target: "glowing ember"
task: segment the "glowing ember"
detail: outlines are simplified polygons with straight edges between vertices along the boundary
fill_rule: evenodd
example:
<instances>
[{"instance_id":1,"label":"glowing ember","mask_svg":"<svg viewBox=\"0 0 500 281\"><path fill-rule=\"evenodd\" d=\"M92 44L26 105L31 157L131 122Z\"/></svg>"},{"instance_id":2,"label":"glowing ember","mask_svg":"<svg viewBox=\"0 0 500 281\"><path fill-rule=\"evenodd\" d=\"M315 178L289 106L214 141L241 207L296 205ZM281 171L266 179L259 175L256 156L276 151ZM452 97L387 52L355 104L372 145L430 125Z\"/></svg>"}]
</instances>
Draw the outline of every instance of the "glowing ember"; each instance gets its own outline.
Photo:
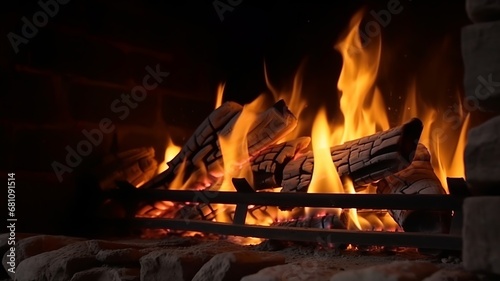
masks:
<instances>
[{"instance_id":1,"label":"glowing ember","mask_svg":"<svg viewBox=\"0 0 500 281\"><path fill-rule=\"evenodd\" d=\"M356 193L352 181L348 179L340 179L331 157L330 147L342 144L347 141L367 136L390 128L388 116L382 95L376 84L381 54L381 37L373 38L368 46L363 46L359 34L359 27L364 13L358 12L353 17L346 32L335 46L343 58L343 66L337 85L340 92L340 109L343 116L343 122L329 122L325 109L319 110L314 120L309 120L301 115L307 104L304 98L307 93L302 93L302 67L299 68L294 78L292 88L288 91L278 90L272 86L266 67L265 80L275 100L284 99L292 112L299 118L298 127L278 142L296 139L305 128L312 128L312 147L315 163L312 177L308 192L315 193ZM463 155L470 116L465 116L465 121L457 125L461 129L453 128L457 137L449 132L450 124L445 118L441 118L437 108L424 104L418 97L416 83L409 86L402 109L401 124L417 116L424 122L424 129L420 140L429 150L432 157L432 167L447 191L446 177L464 177ZM257 114L265 108L263 95L250 104L245 105L232 130L228 135L218 137L224 165L222 180L210 186L201 183L200 187L223 191L235 191L231 178L246 178L251 184L253 180L251 168L248 162L249 156L247 144L247 135L256 119ZM281 211L274 207L250 206L246 220L246 224L270 225L276 222L285 221L303 216L317 216L326 214L324 209L311 208L290 212ZM368 230L395 231L398 227L395 221L386 213L379 211L351 209L347 211L349 220L346 228L354 230ZM162 208L150 209L143 207L137 216L158 217L173 217L173 212L168 209L180 209L179 205L171 202L163 202ZM170 185L170 189L182 189L196 184L190 179L203 177L194 175L186 179L183 164L176 173L176 177ZM218 222L231 222L234 214L234 206L218 204L211 207L217 211L214 218ZM181 150L168 139L165 155L165 163L173 157ZM222 104L225 83L221 83L217 89L216 109ZM242 239L237 242L244 244L259 242L261 239ZM367 193L375 193L375 187L370 185L360 192ZM346 210L329 209L328 214L338 214ZM162 172L168 167L164 163L157 172ZM203 169L195 173L207 173ZM275 189L268 192L276 192L280 189Z\"/></svg>"}]
</instances>

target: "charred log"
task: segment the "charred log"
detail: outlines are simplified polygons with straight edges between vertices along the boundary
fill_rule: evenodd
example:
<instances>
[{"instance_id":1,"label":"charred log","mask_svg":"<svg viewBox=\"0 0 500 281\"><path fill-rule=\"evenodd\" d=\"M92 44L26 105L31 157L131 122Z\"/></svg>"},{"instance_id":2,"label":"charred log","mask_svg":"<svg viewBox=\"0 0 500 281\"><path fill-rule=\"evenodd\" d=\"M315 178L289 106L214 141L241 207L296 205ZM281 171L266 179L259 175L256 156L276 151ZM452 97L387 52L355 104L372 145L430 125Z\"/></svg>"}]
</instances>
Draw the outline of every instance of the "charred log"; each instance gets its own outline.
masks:
<instances>
[{"instance_id":1,"label":"charred log","mask_svg":"<svg viewBox=\"0 0 500 281\"><path fill-rule=\"evenodd\" d=\"M186 205L179 209L175 215L175 219L196 220L208 220L210 221L216 218L217 213L217 209L216 209L210 204L201 203L199 204L192 204Z\"/></svg>"},{"instance_id":2,"label":"charred log","mask_svg":"<svg viewBox=\"0 0 500 281\"><path fill-rule=\"evenodd\" d=\"M148 188L153 187L160 187L167 188L182 165L185 165L186 177L191 175L197 171L204 171L197 174L199 178L194 181L203 182L204 186L212 184L222 177L224 172L222 157L219 141L219 137L228 136L233 130L233 128L242 111L242 106L233 102L227 102L211 113L201 124L183 147L178 155L168 163L168 169L148 183L144 187ZM284 101L280 100L270 108L262 113L258 114L257 119L252 125L247 135L248 151L249 157L251 157L268 146L273 144L296 127L297 123L297 119L288 109Z\"/></svg>"},{"instance_id":3,"label":"charred log","mask_svg":"<svg viewBox=\"0 0 500 281\"><path fill-rule=\"evenodd\" d=\"M300 138L271 146L261 151L251 159L251 166L253 174L254 188L257 190L276 187L280 186L283 176L283 170L286 164L298 153L305 149L309 144L311 139L308 137L302 137Z\"/></svg>"},{"instance_id":4,"label":"charred log","mask_svg":"<svg viewBox=\"0 0 500 281\"><path fill-rule=\"evenodd\" d=\"M341 215L334 215L330 214L322 216L312 216L304 218L299 219L295 219L286 221L273 223L272 226L295 227L310 228L333 229L346 229L348 221L345 213L341 213Z\"/></svg>"},{"instance_id":5,"label":"charred log","mask_svg":"<svg viewBox=\"0 0 500 281\"><path fill-rule=\"evenodd\" d=\"M331 148L331 156L340 177L349 177L353 182L355 187L374 182L396 172L400 171L409 166L413 158L422 129L422 122L418 119L413 119L406 124L359 139L347 142L342 145L335 146ZM311 181L314 167L314 159L313 152L309 151L301 156L297 157L286 164L283 170L282 192L306 192Z\"/></svg>"},{"instance_id":6,"label":"charred log","mask_svg":"<svg viewBox=\"0 0 500 281\"><path fill-rule=\"evenodd\" d=\"M447 194L442 186L440 181L435 174L431 164L431 155L424 145L418 144L414 159L410 166L399 172L384 178L377 183L377 193L384 194ZM447 211L426 211L404 210L389 210L390 214L399 225L407 232L419 232L448 233L451 220L451 212Z\"/></svg>"},{"instance_id":7,"label":"charred log","mask_svg":"<svg viewBox=\"0 0 500 281\"><path fill-rule=\"evenodd\" d=\"M119 181L126 181L135 186L148 181L154 176L157 168L157 162L154 158L155 156L155 152L153 148L144 147L129 150L108 156L104 158L101 165L96 170L97 177L99 178L99 184L102 190L118 189L116 182Z\"/></svg>"}]
</instances>

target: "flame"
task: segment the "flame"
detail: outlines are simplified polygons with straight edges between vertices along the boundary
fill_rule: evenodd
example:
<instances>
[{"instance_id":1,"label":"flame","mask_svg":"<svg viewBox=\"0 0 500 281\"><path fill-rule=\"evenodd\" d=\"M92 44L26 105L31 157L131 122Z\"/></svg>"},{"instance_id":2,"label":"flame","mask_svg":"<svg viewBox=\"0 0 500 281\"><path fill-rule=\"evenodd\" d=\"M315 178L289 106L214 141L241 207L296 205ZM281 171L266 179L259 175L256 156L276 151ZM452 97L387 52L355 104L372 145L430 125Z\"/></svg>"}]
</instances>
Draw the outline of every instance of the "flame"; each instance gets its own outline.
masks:
<instances>
[{"instance_id":1,"label":"flame","mask_svg":"<svg viewBox=\"0 0 500 281\"><path fill-rule=\"evenodd\" d=\"M180 152L181 148L173 143L172 139L168 136L167 137L167 141L166 148L163 161L159 166L157 171L157 175L163 172L168 169L168 165L167 163L171 160Z\"/></svg>"},{"instance_id":2,"label":"flame","mask_svg":"<svg viewBox=\"0 0 500 281\"><path fill-rule=\"evenodd\" d=\"M331 157L330 150L330 130L326 115L326 111L322 108L318 113L313 125L312 132L312 146L314 158L314 169L310 185L308 189L309 193L323 193L327 192L336 193L343 193L343 186ZM315 215L323 211L323 209L311 208L305 208L306 214L310 216ZM339 214L341 210L336 208L333 213Z\"/></svg>"},{"instance_id":3,"label":"flame","mask_svg":"<svg viewBox=\"0 0 500 281\"><path fill-rule=\"evenodd\" d=\"M264 64L264 76L266 84L268 88L271 92L273 96L275 101L281 100L281 99L285 101L290 111L294 113L297 118L302 121L298 123L297 127L280 141L286 141L296 139L305 128L307 129L310 128L310 122L305 121L302 114L304 110L307 106L306 100L302 97L303 75L304 64L301 64L294 77L291 89L283 90L280 91L273 86L270 80L266 65Z\"/></svg>"},{"instance_id":4,"label":"flame","mask_svg":"<svg viewBox=\"0 0 500 281\"><path fill-rule=\"evenodd\" d=\"M245 178L253 186L253 176L250 165L248 161L249 157L248 148L247 135L256 119L259 112L264 106L265 97L261 95L252 102L244 106L233 127L233 130L226 136L219 136L219 142L224 164L224 177L221 186L219 187L219 191L236 191L231 180L234 178ZM217 215L217 221L222 222L231 222L231 218L227 215L229 211L233 211L234 207L230 208L224 205L220 205L217 207L219 211Z\"/></svg>"},{"instance_id":5,"label":"flame","mask_svg":"<svg viewBox=\"0 0 500 281\"><path fill-rule=\"evenodd\" d=\"M446 192L448 192L447 177L465 177L464 165L463 152L465 148L470 120L470 113L464 116L462 111L457 112L455 117L461 127L457 137L451 123L444 113L440 114L437 108L426 104L418 98L420 96L417 90L416 83L412 82L407 94L402 117L401 122L405 122L411 118L416 117L420 118L424 125L420 140L428 149L432 157L431 161L435 174L439 179ZM457 104L456 107L461 109L461 104Z\"/></svg>"},{"instance_id":6,"label":"flame","mask_svg":"<svg viewBox=\"0 0 500 281\"><path fill-rule=\"evenodd\" d=\"M225 83L220 83L217 89L216 101L215 105L215 109L216 109L222 105L224 91L225 87Z\"/></svg>"},{"instance_id":7,"label":"flame","mask_svg":"<svg viewBox=\"0 0 500 281\"><path fill-rule=\"evenodd\" d=\"M334 46L341 53L343 60L343 65L337 85L342 94L340 101L340 107L344 117L344 124L334 130L334 134L332 140L335 144L340 144L344 142L372 134L380 130L385 130L389 129L389 124L382 96L379 90L375 85L375 81L377 76L381 52L381 42L380 37L373 38L372 43L366 47L362 46L359 34L359 26L363 17L363 12L361 11L354 15L349 24L349 30L342 40Z\"/></svg>"},{"instance_id":8,"label":"flame","mask_svg":"<svg viewBox=\"0 0 500 281\"><path fill-rule=\"evenodd\" d=\"M273 86L266 65L264 64L265 81L275 100L284 99L291 111L300 119L297 128L283 140L295 139L311 127L312 147L314 158L314 169L308 193L357 193L350 178L340 179L331 157L330 148L348 141L370 135L390 128L386 107L381 92L376 84L381 58L381 37L370 38L370 43L364 47L360 38L359 27L363 17L363 10L353 16L345 33L335 45L335 49L342 55L343 65L337 84L340 95L340 111L343 117L342 122L329 122L327 111L323 108L319 110L314 120L309 120L303 113L307 106L306 95L303 90L303 77L304 63L299 67L291 85L284 89L278 89ZM451 124L436 105L425 104L421 99L416 82L412 81L408 88L405 101L401 109L401 124L414 117L420 118L425 124L420 140L431 152L433 169L447 191L446 177L464 177L463 155L470 118L461 112L455 112L460 124L450 131ZM264 109L264 97L260 96L254 101L244 107L229 135L218 136L224 164L224 178L210 189L226 191L236 191L230 179L237 177L246 178L252 185L252 175L248 159L247 135L260 110ZM346 212L348 216L348 228L355 230L375 230L396 231L399 227L387 212L380 211L351 209L347 210L333 209L334 213ZM284 212L275 207L248 206L251 210L246 217L246 224L269 225L277 221L284 221L298 218L298 212ZM231 222L235 206L218 204L212 207L218 210L215 220L219 222ZM183 183L184 165L181 165L171 188L180 189L192 184L189 179ZM180 149L172 143L169 137L164 160L169 161ZM222 103L225 84L221 83L218 87L215 108L219 107ZM315 208L305 208L305 214L311 216L325 214L327 210ZM249 244L261 241L261 239L245 238L236 240L242 244ZM375 193L374 186L368 186L362 193ZM162 212L148 210L148 217ZM198 173L207 173L201 169ZM166 170L166 164L161 168Z\"/></svg>"}]
</instances>

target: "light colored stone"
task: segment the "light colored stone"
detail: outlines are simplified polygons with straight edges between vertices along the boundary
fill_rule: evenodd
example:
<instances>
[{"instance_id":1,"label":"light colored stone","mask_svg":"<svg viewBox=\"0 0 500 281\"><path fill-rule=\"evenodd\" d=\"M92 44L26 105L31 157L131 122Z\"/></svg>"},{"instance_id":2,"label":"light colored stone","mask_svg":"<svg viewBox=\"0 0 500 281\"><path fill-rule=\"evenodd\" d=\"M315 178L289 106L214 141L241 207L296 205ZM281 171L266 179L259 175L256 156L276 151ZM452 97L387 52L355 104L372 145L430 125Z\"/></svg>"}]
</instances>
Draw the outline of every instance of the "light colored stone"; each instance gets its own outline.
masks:
<instances>
[{"instance_id":1,"label":"light colored stone","mask_svg":"<svg viewBox=\"0 0 500 281\"><path fill-rule=\"evenodd\" d=\"M6 256L9 249L14 246L16 247L16 264L19 264L17 254L18 243L23 239L37 235L38 234L26 233L12 233L13 235L12 237L10 233L4 233L0 235L0 257L2 257L2 265L3 265L0 269L0 280L9 276L7 269L10 267L7 263L9 258ZM10 277L13 278L14 274L10 274Z\"/></svg>"},{"instance_id":2,"label":"light colored stone","mask_svg":"<svg viewBox=\"0 0 500 281\"><path fill-rule=\"evenodd\" d=\"M53 251L42 253L38 255L30 257L22 261L18 266L16 270L16 281L43 281L47 280L56 281L65 281L70 280L74 273L81 271L97 266L98 262L95 258L95 246L87 241L77 242Z\"/></svg>"},{"instance_id":3,"label":"light colored stone","mask_svg":"<svg viewBox=\"0 0 500 281\"><path fill-rule=\"evenodd\" d=\"M98 267L83 271L74 274L70 281L140 281L140 268L120 268L102 267Z\"/></svg>"},{"instance_id":4,"label":"light colored stone","mask_svg":"<svg viewBox=\"0 0 500 281\"><path fill-rule=\"evenodd\" d=\"M465 150L464 156L466 181L471 185L475 193L482 194L500 194L500 115L470 130L468 134L468 141Z\"/></svg>"},{"instance_id":5,"label":"light colored stone","mask_svg":"<svg viewBox=\"0 0 500 281\"><path fill-rule=\"evenodd\" d=\"M120 249L133 247L133 245L97 240L90 240L72 243L56 250L41 253L27 258L19 263L15 275L17 281L46 281L44 280L58 281L69 280L75 273L89 269L100 265L99 261L96 259L96 255L102 250Z\"/></svg>"},{"instance_id":6,"label":"light colored stone","mask_svg":"<svg viewBox=\"0 0 500 281\"><path fill-rule=\"evenodd\" d=\"M297 262L269 267L265 268L254 274L246 276L240 280L243 281L287 281L291 280L296 281L328 281L334 274L338 272L338 269L334 269L322 267L321 263L310 261L305 261L303 262Z\"/></svg>"},{"instance_id":7,"label":"light colored stone","mask_svg":"<svg viewBox=\"0 0 500 281\"><path fill-rule=\"evenodd\" d=\"M171 249L163 249L161 250L154 251L144 256L140 259L141 271L141 280L154 281L190 281L205 262L209 260L213 255L209 253L203 252L197 254L193 253L184 253L180 251L176 251Z\"/></svg>"},{"instance_id":8,"label":"light colored stone","mask_svg":"<svg viewBox=\"0 0 500 281\"><path fill-rule=\"evenodd\" d=\"M438 271L438 267L435 265L427 262L415 261L398 261L387 264L373 266L362 269L346 271L335 274L329 281L420 281Z\"/></svg>"},{"instance_id":9,"label":"light colored stone","mask_svg":"<svg viewBox=\"0 0 500 281\"><path fill-rule=\"evenodd\" d=\"M63 236L43 235L39 235L26 238L19 241L16 245L16 255L19 263L25 259L45 252L53 251L74 243L79 242L85 240L82 238Z\"/></svg>"},{"instance_id":10,"label":"light colored stone","mask_svg":"<svg viewBox=\"0 0 500 281\"><path fill-rule=\"evenodd\" d=\"M135 248L127 248L125 249L102 250L96 255L96 259L101 262L105 264L112 264L110 265L119 264L131 264L135 263L139 264L139 259L158 248L137 249Z\"/></svg>"},{"instance_id":11,"label":"light colored stone","mask_svg":"<svg viewBox=\"0 0 500 281\"><path fill-rule=\"evenodd\" d=\"M11 246L9 243L10 233L4 233L0 234L0 254L3 256L5 253ZM22 240L23 239L34 236L38 235L37 234L25 233L15 233L15 239L16 243Z\"/></svg>"},{"instance_id":12,"label":"light colored stone","mask_svg":"<svg viewBox=\"0 0 500 281\"><path fill-rule=\"evenodd\" d=\"M264 268L285 263L285 257L281 255L273 253L250 251L240 251L236 252L230 252L218 254L208 261L197 273L192 280L193 281L215 280L222 281L240 280L244 276L255 273Z\"/></svg>"},{"instance_id":13,"label":"light colored stone","mask_svg":"<svg viewBox=\"0 0 500 281\"><path fill-rule=\"evenodd\" d=\"M114 269L112 268L103 267L99 268L94 268L76 273L77 274L74 274L70 281L91 281L100 280L117 281L121 281L121 279L119 273Z\"/></svg>"},{"instance_id":14,"label":"light colored stone","mask_svg":"<svg viewBox=\"0 0 500 281\"><path fill-rule=\"evenodd\" d=\"M500 221L499 217L500 211L500 197L492 196L483 197L470 197L465 200L464 205L463 247L463 260L465 269L475 272L482 272L500 274Z\"/></svg>"},{"instance_id":15,"label":"light colored stone","mask_svg":"<svg viewBox=\"0 0 500 281\"><path fill-rule=\"evenodd\" d=\"M479 280L475 275L462 269L441 269L430 276L422 280L423 281L475 281Z\"/></svg>"},{"instance_id":16,"label":"light colored stone","mask_svg":"<svg viewBox=\"0 0 500 281\"><path fill-rule=\"evenodd\" d=\"M480 109L490 111L500 111L500 51L500 18L498 21L475 24L465 26L462 30L462 54L464 65L464 83L466 98L464 105L468 111L472 111Z\"/></svg>"},{"instance_id":17,"label":"light colored stone","mask_svg":"<svg viewBox=\"0 0 500 281\"><path fill-rule=\"evenodd\" d=\"M500 20L500 0L466 0L466 10L469 17L472 21L477 22L484 22L491 21Z\"/></svg>"},{"instance_id":18,"label":"light colored stone","mask_svg":"<svg viewBox=\"0 0 500 281\"><path fill-rule=\"evenodd\" d=\"M15 248L16 250L16 264L18 265L24 260L28 258L42 253L51 251L59 249L63 247L77 242L82 241L82 238L71 237L65 236L41 235L31 235L29 234L25 236L21 236L20 240L16 242ZM2 262L5 268L10 257L7 257L7 253L4 253ZM14 274L8 271L9 276L14 279Z\"/></svg>"}]
</instances>

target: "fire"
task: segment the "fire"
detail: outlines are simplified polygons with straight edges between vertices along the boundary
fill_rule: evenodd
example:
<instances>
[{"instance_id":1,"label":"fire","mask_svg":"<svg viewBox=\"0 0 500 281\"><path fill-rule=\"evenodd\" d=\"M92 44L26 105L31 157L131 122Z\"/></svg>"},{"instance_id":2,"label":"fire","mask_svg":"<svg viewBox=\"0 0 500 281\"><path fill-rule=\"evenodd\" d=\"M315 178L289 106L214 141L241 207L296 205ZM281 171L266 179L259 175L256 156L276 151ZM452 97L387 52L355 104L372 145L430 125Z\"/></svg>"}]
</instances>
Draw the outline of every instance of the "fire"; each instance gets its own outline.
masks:
<instances>
[{"instance_id":1,"label":"fire","mask_svg":"<svg viewBox=\"0 0 500 281\"><path fill-rule=\"evenodd\" d=\"M404 107L404 112L401 123L413 117L418 117L424 122L424 128L420 140L429 150L432 157L432 163L435 173L448 193L448 189L446 177L465 177L464 165L463 152L465 148L467 133L469 126L470 114L467 114L464 119L462 116L456 116L464 120L461 124L461 128L457 137L454 131L450 131L453 127L445 116L441 116L437 108L425 104L416 97L418 96L416 84L412 83L408 91ZM460 109L462 105L457 105Z\"/></svg>"},{"instance_id":2,"label":"fire","mask_svg":"<svg viewBox=\"0 0 500 281\"><path fill-rule=\"evenodd\" d=\"M314 158L314 169L308 193L357 193L350 179L340 179L331 157L330 148L335 145L339 145L351 140L367 136L390 128L387 110L382 94L376 83L381 58L382 46L380 37L371 38L370 44L363 47L359 32L359 26L363 18L363 12L358 12L352 18L347 31L335 45L335 49L342 55L343 65L337 84L340 95L340 111L343 117L342 122L329 122L328 113L323 107L312 121L302 114L307 106L306 95L303 91L303 64L297 71L292 84L287 90L276 89L270 81L270 76L265 65L264 70L266 83L275 100L284 99L290 109L299 119L298 127L290 134L280 141L295 139L307 129L311 127L312 147ZM437 106L425 104L421 99L416 83L412 83L408 88L399 122L403 123L414 117L420 118L424 124L424 129L420 140L429 150L432 156L432 165L443 186L447 190L446 177L464 177L463 155L470 118L459 113L459 118L462 122L450 130L451 125ZM264 96L259 96L256 100L244 107L237 120L233 131L224 136L218 136L224 164L224 176L221 181L210 187L211 190L228 191L236 191L230 179L237 177L245 178L252 184L252 174L248 160L247 135L259 111L264 108ZM349 219L348 228L355 230L378 230L395 231L398 227L389 214L380 211L352 209L348 210L332 209L336 215L346 211ZM247 224L271 225L273 222L299 218L298 212L285 212L273 207L260 208L256 206L250 206L246 220ZM217 210L215 221L220 222L231 222L235 206L220 204L212 207ZM182 165L172 185L171 189L181 189L193 183L183 181L184 175ZM179 152L180 148L174 145L169 137L165 154L165 163ZM309 216L321 215L333 211L314 208L305 208L305 214ZM221 83L218 87L215 108L222 104L225 84ZM375 193L375 186L368 186L362 193ZM259 240L245 239L238 242L245 244L261 241ZM159 169L160 173L167 168L166 164ZM207 172L202 170L198 173Z\"/></svg>"},{"instance_id":3,"label":"fire","mask_svg":"<svg viewBox=\"0 0 500 281\"><path fill-rule=\"evenodd\" d=\"M345 36L335 47L341 54L344 62L337 85L342 95L340 99L340 107L344 117L344 124L334 130L333 144L341 144L347 141L366 136L381 130L385 130L389 129L389 124L382 96L379 90L375 85L375 81L377 76L381 52L381 42L380 37L376 37L369 46L363 48L358 31L363 16L363 12L357 12L349 23L349 30Z\"/></svg>"},{"instance_id":4,"label":"fire","mask_svg":"<svg viewBox=\"0 0 500 281\"><path fill-rule=\"evenodd\" d=\"M222 105L224 91L225 87L225 83L220 83L218 87L216 96L215 109L216 109Z\"/></svg>"},{"instance_id":5,"label":"fire","mask_svg":"<svg viewBox=\"0 0 500 281\"><path fill-rule=\"evenodd\" d=\"M171 160L180 152L181 148L173 143L172 139L168 136L167 137L167 141L166 148L164 156L164 160L159 166L157 171L157 175L165 171L168 167L167 163Z\"/></svg>"},{"instance_id":6,"label":"fire","mask_svg":"<svg viewBox=\"0 0 500 281\"><path fill-rule=\"evenodd\" d=\"M312 130L312 146L315 164L311 181L308 191L310 193L324 193L328 192L335 193L343 193L344 190L338 174L331 157L330 150L330 131L328 122L326 116L326 111L321 108L314 122ZM310 208L306 208L306 215L315 215L323 211L322 209ZM336 209L333 213L340 214L341 209Z\"/></svg>"},{"instance_id":7,"label":"fire","mask_svg":"<svg viewBox=\"0 0 500 281\"><path fill-rule=\"evenodd\" d=\"M302 114L307 105L306 101L302 97L303 74L302 76L303 68L303 63L299 68L296 73L294 77L292 85L291 90L286 90L280 91L274 87L270 81L269 76L267 69L264 63L264 76L266 84L268 88L271 92L275 101L282 99L286 101L288 107L297 117L302 122L299 122L296 128L291 133L284 137L283 141L292 140L298 137L300 133L305 129L303 128L309 128L310 122L307 122Z\"/></svg>"},{"instance_id":8,"label":"fire","mask_svg":"<svg viewBox=\"0 0 500 281\"><path fill-rule=\"evenodd\" d=\"M246 136L250 130L252 125L256 119L259 111L263 107L264 101L264 96L260 96L249 104L245 105L234 126L234 130L230 132L228 136L220 136L219 139L220 148L223 156L224 168L224 175L222 183L219 188L219 191L236 191L231 180L234 178L245 178L252 186L253 180L253 175L248 161L249 157L247 140ZM217 221L222 222L231 222L231 218L227 215L230 207L224 205L216 206L219 211L217 215ZM230 211L234 210L233 206Z\"/></svg>"}]
</instances>

